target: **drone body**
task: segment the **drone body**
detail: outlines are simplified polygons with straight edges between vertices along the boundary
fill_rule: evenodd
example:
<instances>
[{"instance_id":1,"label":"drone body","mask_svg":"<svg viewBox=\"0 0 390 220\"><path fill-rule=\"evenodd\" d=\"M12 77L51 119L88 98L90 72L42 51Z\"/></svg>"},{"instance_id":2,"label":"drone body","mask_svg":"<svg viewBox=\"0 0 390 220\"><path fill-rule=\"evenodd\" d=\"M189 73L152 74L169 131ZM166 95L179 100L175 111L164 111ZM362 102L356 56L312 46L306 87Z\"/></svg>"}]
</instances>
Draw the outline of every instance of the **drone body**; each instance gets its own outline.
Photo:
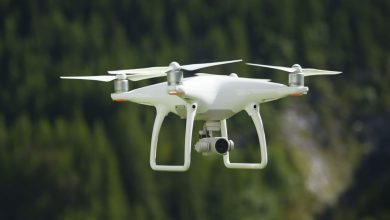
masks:
<instances>
[{"instance_id":1,"label":"drone body","mask_svg":"<svg viewBox=\"0 0 390 220\"><path fill-rule=\"evenodd\" d=\"M190 167L193 126L195 120L205 121L203 128L199 133L199 140L195 145L195 150L205 155L212 154L218 154L223 155L224 165L229 168L262 169L267 165L267 149L263 125L259 111L259 104L291 95L296 96L306 94L308 90L304 85L304 76L313 75L338 74L339 72L310 69L302 69L298 64L290 68L252 64L247 64L258 66L283 70L289 72L289 85L275 83L265 79L242 78L233 73L229 75L218 75L199 73L192 77L184 78L182 70L191 71L207 67L242 61L240 60L229 61L201 64L193 64L182 66L173 61L168 67L156 67L137 69L110 71L108 72L115 75L99 76L71 77L62 77L60 78L106 81L115 80L115 93L110 94L112 99L119 102L128 101L155 107L157 112L152 135L150 157L151 169L163 171L186 171ZM259 139L260 163L230 163L229 152L234 149L234 142L228 139L226 120L245 109L254 123ZM164 119L169 113L173 113L186 120L186 125L184 149L184 165L160 165L156 163L156 159L159 133ZM128 91L128 79L135 81L162 76L167 76L167 82L160 83Z\"/></svg>"},{"instance_id":2,"label":"drone body","mask_svg":"<svg viewBox=\"0 0 390 220\"><path fill-rule=\"evenodd\" d=\"M261 103L281 98L290 95L303 94L308 91L308 87L291 87L281 84L270 82L268 80L244 78L238 77L234 74L230 76L223 75L197 74L200 76L185 78L183 81L184 94L179 96L175 95L171 95L166 92L167 87L165 82L136 89L127 92L119 93L112 93L111 96L114 101L129 101L145 105L156 106L163 106L173 113L182 118L186 118L185 111L185 105L188 100L196 100L198 108L195 120L221 120L226 119L243 110L248 103Z\"/></svg>"}]
</instances>

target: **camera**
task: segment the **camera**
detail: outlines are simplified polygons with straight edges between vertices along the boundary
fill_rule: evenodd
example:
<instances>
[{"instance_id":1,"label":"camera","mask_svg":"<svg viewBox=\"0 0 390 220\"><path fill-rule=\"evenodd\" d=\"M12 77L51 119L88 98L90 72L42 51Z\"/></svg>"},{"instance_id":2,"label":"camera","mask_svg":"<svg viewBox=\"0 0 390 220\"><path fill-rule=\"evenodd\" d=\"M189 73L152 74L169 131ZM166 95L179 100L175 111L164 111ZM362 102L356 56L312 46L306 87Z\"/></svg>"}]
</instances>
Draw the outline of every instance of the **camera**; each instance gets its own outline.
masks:
<instances>
[{"instance_id":1,"label":"camera","mask_svg":"<svg viewBox=\"0 0 390 220\"><path fill-rule=\"evenodd\" d=\"M200 153L203 153L203 155L207 155L215 153L223 155L227 154L226 153L234 148L234 142L223 137L207 137L205 138L201 138L195 145L195 150Z\"/></svg>"}]
</instances>

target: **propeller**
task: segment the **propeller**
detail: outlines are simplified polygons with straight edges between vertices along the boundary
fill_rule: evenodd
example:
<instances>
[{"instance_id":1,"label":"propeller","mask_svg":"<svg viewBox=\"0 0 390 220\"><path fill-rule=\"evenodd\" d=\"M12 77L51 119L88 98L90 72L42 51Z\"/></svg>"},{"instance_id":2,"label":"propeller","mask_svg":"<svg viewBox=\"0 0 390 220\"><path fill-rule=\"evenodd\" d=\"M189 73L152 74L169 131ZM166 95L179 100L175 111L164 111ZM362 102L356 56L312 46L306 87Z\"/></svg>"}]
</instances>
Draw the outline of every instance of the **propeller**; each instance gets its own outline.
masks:
<instances>
[{"instance_id":1,"label":"propeller","mask_svg":"<svg viewBox=\"0 0 390 220\"><path fill-rule=\"evenodd\" d=\"M204 63L194 64L190 64L181 66L176 62L172 62L168 68L168 69L166 72L174 70L174 71L179 70L193 71L196 70L208 67L222 65L232 63L239 62L243 61L240 59L239 60L235 60L218 62Z\"/></svg>"},{"instance_id":2,"label":"propeller","mask_svg":"<svg viewBox=\"0 0 390 220\"><path fill-rule=\"evenodd\" d=\"M100 75L96 76L83 76L67 77L62 76L59 78L66 79L71 79L86 80L90 80L99 81L108 82L116 79L118 77L111 75Z\"/></svg>"},{"instance_id":3,"label":"propeller","mask_svg":"<svg viewBox=\"0 0 390 220\"><path fill-rule=\"evenodd\" d=\"M134 69L116 70L108 71L109 75L87 76L62 76L59 78L66 79L90 80L107 82L112 81L116 79L123 80L127 79L133 81L137 81L151 78L160 77L166 76L168 72L180 71L181 70L192 71L208 67L221 65L243 61L240 59L238 60L225 61L219 62L203 63L195 64L181 65L176 62L171 62L169 66L165 66L142 68Z\"/></svg>"},{"instance_id":4,"label":"propeller","mask_svg":"<svg viewBox=\"0 0 390 220\"><path fill-rule=\"evenodd\" d=\"M241 59L237 60L234 60L218 62L205 63L182 65L176 62L172 62L167 66L163 66L143 68L134 69L118 70L108 71L109 75L87 76L62 76L59 78L67 79L90 80L108 82L115 80L114 86L116 92L123 92L128 91L128 81L126 80L137 81L152 78L166 76L167 78L168 89L168 93L173 94L184 94L183 89L179 87L182 85L183 73L181 70L192 71L208 67L221 65L243 61Z\"/></svg>"},{"instance_id":5,"label":"propeller","mask_svg":"<svg viewBox=\"0 0 390 220\"><path fill-rule=\"evenodd\" d=\"M173 71L179 71L181 70L192 71L208 67L222 65L232 63L239 62L243 61L240 58L239 60L235 60L218 62L204 63L194 64L180 65L180 64L176 62L172 62L167 66L152 67L146 68L133 69L119 70L108 71L109 74L122 74L137 75L141 75L150 76L149 78L157 77L166 76L166 73Z\"/></svg>"},{"instance_id":6,"label":"propeller","mask_svg":"<svg viewBox=\"0 0 390 220\"><path fill-rule=\"evenodd\" d=\"M156 77L156 75L131 75L119 74L117 75L107 75L87 76L61 76L60 78L64 79L68 79L87 80L100 81L105 82L109 82L117 79L122 80L128 79L133 81L137 81Z\"/></svg>"},{"instance_id":7,"label":"propeller","mask_svg":"<svg viewBox=\"0 0 390 220\"><path fill-rule=\"evenodd\" d=\"M275 66L259 64L249 63L245 63L248 65L262 67L274 69L276 69L291 73L301 73L305 76L322 75L333 75L343 73L339 71L320 70L318 69L306 68L300 68L302 67L298 64L294 64L291 68L287 67Z\"/></svg>"}]
</instances>

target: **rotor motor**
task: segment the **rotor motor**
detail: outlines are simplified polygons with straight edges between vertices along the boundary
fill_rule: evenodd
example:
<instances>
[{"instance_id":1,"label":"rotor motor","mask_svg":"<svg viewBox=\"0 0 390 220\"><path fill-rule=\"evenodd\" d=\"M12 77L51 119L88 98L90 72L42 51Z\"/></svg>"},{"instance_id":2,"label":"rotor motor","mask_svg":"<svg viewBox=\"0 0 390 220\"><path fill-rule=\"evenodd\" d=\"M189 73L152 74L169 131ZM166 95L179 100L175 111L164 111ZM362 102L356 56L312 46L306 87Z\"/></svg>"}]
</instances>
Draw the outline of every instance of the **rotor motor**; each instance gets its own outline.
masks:
<instances>
[{"instance_id":1,"label":"rotor motor","mask_svg":"<svg viewBox=\"0 0 390 220\"><path fill-rule=\"evenodd\" d=\"M288 82L290 87L303 87L304 85L304 76L303 71L300 65L299 64L295 64L291 67L294 69L294 72L289 73L289 82Z\"/></svg>"},{"instance_id":2,"label":"rotor motor","mask_svg":"<svg viewBox=\"0 0 390 220\"><path fill-rule=\"evenodd\" d=\"M183 76L183 72L181 71L169 71L167 74L167 80L168 86L173 86L182 85Z\"/></svg>"},{"instance_id":3,"label":"rotor motor","mask_svg":"<svg viewBox=\"0 0 390 220\"><path fill-rule=\"evenodd\" d=\"M290 87L303 87L304 85L304 74L300 73L290 73L289 76L289 81L288 83Z\"/></svg>"},{"instance_id":4,"label":"rotor motor","mask_svg":"<svg viewBox=\"0 0 390 220\"><path fill-rule=\"evenodd\" d=\"M170 70L167 73L167 83L168 87L167 89L168 93L174 95L183 94L184 92L183 87L182 89L183 81L183 72L180 68L180 65L176 62L172 62L169 66Z\"/></svg>"},{"instance_id":5,"label":"rotor motor","mask_svg":"<svg viewBox=\"0 0 390 220\"><path fill-rule=\"evenodd\" d=\"M122 74L121 75L117 75L117 79L115 79L114 83L114 87L115 93L120 93L127 92L129 90L128 81L126 78L126 75Z\"/></svg>"}]
</instances>

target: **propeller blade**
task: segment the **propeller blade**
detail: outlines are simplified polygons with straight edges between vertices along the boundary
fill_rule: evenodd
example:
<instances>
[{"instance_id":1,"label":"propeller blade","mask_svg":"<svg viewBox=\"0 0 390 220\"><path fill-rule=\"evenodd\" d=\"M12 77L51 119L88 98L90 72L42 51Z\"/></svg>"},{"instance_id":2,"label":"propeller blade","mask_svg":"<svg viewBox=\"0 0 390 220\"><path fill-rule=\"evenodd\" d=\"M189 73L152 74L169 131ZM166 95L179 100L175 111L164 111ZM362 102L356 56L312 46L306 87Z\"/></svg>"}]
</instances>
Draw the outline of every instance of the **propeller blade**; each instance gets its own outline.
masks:
<instances>
[{"instance_id":1,"label":"propeller blade","mask_svg":"<svg viewBox=\"0 0 390 220\"><path fill-rule=\"evenodd\" d=\"M157 74L151 75L153 74L147 75L142 74L132 75L127 75L127 79L131 80L132 81L138 81L151 78L161 77L166 76L166 73L159 73L161 74Z\"/></svg>"},{"instance_id":2,"label":"propeller blade","mask_svg":"<svg viewBox=\"0 0 390 220\"><path fill-rule=\"evenodd\" d=\"M284 71L291 73L295 71L295 69L293 68L285 67L277 66L265 65L259 64L249 63L245 63L248 65L262 67L274 69L276 69Z\"/></svg>"},{"instance_id":3,"label":"propeller blade","mask_svg":"<svg viewBox=\"0 0 390 220\"><path fill-rule=\"evenodd\" d=\"M343 73L339 71L336 71L322 70L307 68L303 69L302 70L302 74L303 72L304 76L323 75L331 75ZM298 65L297 64L290 68L286 67L275 66L258 64L248 63L246 64L249 65L262 67L276 69L292 73L292 72L299 71L300 68L300 66ZM298 67L296 68L293 67Z\"/></svg>"},{"instance_id":4,"label":"propeller blade","mask_svg":"<svg viewBox=\"0 0 390 220\"><path fill-rule=\"evenodd\" d=\"M99 81L108 82L116 79L116 76L106 75L100 75L98 76L66 76L62 76L59 78L66 79L71 79L86 80L90 80Z\"/></svg>"},{"instance_id":5,"label":"propeller blade","mask_svg":"<svg viewBox=\"0 0 390 220\"><path fill-rule=\"evenodd\" d=\"M161 73L165 73L165 72L167 69L167 67L150 67L146 68L131 69L121 70L116 70L108 71L109 74L114 74L116 75L121 74L138 75L153 75L157 74L160 75Z\"/></svg>"},{"instance_id":6,"label":"propeller blade","mask_svg":"<svg viewBox=\"0 0 390 220\"><path fill-rule=\"evenodd\" d=\"M117 75L121 75L125 74L127 75L127 79L134 81L138 81L140 80L152 78L166 76L167 72L173 70L171 69L176 67L169 66L167 67L161 66L157 67L153 67L143 68L134 69L116 70L112 70L107 72L110 74ZM237 62L241 62L243 60L239 59L241 60L236 60L217 62L208 63L194 64L185 65L181 66L175 62L177 68L189 71L191 71L203 68L220 65Z\"/></svg>"},{"instance_id":7,"label":"propeller blade","mask_svg":"<svg viewBox=\"0 0 390 220\"><path fill-rule=\"evenodd\" d=\"M342 73L343 72L337 71L322 70L314 69L303 69L303 72L304 76L322 75L333 75Z\"/></svg>"},{"instance_id":8,"label":"propeller blade","mask_svg":"<svg viewBox=\"0 0 390 220\"><path fill-rule=\"evenodd\" d=\"M222 65L231 63L240 62L243 60L241 59L237 60L225 61L219 62L205 63L193 64L183 65L182 64L181 69L189 71L192 71L208 67Z\"/></svg>"}]
</instances>

